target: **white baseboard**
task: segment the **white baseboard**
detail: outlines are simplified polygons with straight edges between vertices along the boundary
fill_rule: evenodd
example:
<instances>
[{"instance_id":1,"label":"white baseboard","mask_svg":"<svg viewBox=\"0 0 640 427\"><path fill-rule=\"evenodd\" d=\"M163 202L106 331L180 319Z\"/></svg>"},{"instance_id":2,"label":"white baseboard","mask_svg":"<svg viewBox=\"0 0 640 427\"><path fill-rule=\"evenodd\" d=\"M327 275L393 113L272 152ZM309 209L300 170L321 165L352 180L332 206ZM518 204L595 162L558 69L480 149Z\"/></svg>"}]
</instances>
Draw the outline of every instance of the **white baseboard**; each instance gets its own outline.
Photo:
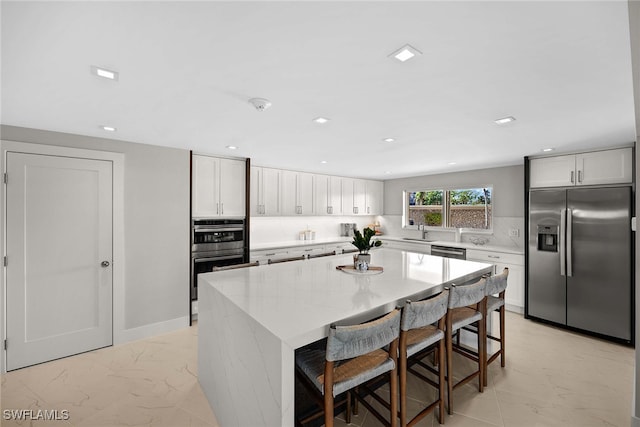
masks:
<instances>
[{"instance_id":1,"label":"white baseboard","mask_svg":"<svg viewBox=\"0 0 640 427\"><path fill-rule=\"evenodd\" d=\"M509 304L505 304L505 308L507 311L514 312L520 314L524 314L524 308L519 306Z\"/></svg>"},{"instance_id":2,"label":"white baseboard","mask_svg":"<svg viewBox=\"0 0 640 427\"><path fill-rule=\"evenodd\" d=\"M175 331L189 326L189 317L187 316L178 318L152 324L130 329L119 331L114 331L114 345L147 338L158 335Z\"/></svg>"}]
</instances>

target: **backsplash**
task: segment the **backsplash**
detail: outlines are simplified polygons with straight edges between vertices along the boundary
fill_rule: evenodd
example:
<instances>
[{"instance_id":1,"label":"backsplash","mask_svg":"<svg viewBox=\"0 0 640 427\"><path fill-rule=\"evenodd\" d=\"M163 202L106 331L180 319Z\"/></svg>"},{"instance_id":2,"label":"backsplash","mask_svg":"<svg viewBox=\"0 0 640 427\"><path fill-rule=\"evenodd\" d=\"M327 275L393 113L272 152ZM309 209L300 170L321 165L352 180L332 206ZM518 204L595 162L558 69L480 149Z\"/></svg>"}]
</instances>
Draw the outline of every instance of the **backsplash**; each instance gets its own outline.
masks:
<instances>
[{"instance_id":1,"label":"backsplash","mask_svg":"<svg viewBox=\"0 0 640 427\"><path fill-rule=\"evenodd\" d=\"M310 230L315 231L315 239L321 239L339 237L341 233L340 226L341 223L356 223L359 230L361 230L382 217L370 216L316 216L302 217L288 216L286 217L252 217L250 221L251 244L254 245L275 242L285 242L299 239L299 232L306 230Z\"/></svg>"},{"instance_id":2,"label":"backsplash","mask_svg":"<svg viewBox=\"0 0 640 427\"><path fill-rule=\"evenodd\" d=\"M485 233L463 232L461 236L461 242L472 242L476 239L485 239L487 245L496 246L502 246L510 248L524 249L524 236L525 234L523 217L497 217L493 216L493 233ZM417 238L421 237L422 232L417 230L407 230L402 228L402 215L383 215L375 218L380 222L382 233L396 237L413 237ZM436 231L428 230L427 238L431 240L455 241L455 234L451 231ZM518 237L511 237L508 232L513 229L518 229Z\"/></svg>"}]
</instances>

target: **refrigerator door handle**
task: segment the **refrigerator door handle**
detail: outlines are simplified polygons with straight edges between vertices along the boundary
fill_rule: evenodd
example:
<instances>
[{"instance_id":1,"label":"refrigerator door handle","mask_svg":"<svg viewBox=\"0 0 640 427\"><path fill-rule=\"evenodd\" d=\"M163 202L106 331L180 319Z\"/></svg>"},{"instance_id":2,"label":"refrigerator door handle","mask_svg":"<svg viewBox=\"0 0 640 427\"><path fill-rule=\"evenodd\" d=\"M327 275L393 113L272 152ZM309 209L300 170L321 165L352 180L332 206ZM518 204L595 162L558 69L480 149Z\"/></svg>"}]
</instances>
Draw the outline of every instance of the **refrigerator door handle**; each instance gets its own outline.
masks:
<instances>
[{"instance_id":1,"label":"refrigerator door handle","mask_svg":"<svg viewBox=\"0 0 640 427\"><path fill-rule=\"evenodd\" d=\"M570 277L572 276L572 210L567 208L566 228L567 226L566 247L566 264L567 276Z\"/></svg>"},{"instance_id":2,"label":"refrigerator door handle","mask_svg":"<svg viewBox=\"0 0 640 427\"><path fill-rule=\"evenodd\" d=\"M565 261L565 254L566 256L565 247L565 233L566 217L567 209L562 209L560 213L560 222L559 239L560 257L559 255L560 261L560 273L562 276L566 276Z\"/></svg>"}]
</instances>

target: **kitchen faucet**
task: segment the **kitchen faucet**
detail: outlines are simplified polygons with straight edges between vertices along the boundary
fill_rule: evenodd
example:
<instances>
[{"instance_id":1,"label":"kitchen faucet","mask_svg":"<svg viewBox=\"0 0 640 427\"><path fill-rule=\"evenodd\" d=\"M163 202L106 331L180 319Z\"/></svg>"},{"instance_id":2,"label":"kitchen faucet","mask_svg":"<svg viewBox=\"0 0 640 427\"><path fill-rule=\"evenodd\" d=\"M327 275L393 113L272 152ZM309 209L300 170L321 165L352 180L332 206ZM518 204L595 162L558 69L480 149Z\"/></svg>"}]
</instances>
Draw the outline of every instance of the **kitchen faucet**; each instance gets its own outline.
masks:
<instances>
[{"instance_id":1,"label":"kitchen faucet","mask_svg":"<svg viewBox=\"0 0 640 427\"><path fill-rule=\"evenodd\" d=\"M426 240L427 234L428 234L428 230L426 230L425 225L424 223L418 225L418 229L422 231L422 239L425 240Z\"/></svg>"}]
</instances>

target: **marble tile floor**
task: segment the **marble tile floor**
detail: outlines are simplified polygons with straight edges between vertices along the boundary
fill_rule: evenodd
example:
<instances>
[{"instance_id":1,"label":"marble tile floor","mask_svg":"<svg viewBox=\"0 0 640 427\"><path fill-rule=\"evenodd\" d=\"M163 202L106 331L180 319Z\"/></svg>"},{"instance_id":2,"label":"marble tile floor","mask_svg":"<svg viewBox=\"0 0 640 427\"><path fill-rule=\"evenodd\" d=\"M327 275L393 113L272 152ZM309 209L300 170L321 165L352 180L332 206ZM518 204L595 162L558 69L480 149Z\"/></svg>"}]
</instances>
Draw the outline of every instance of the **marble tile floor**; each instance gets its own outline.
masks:
<instances>
[{"instance_id":1,"label":"marble tile floor","mask_svg":"<svg viewBox=\"0 0 640 427\"><path fill-rule=\"evenodd\" d=\"M0 401L1 409L69 410L69 419L60 421L17 421L0 418L1 426L73 426L86 427L145 426L172 427L201 426L206 427L219 426L197 381L197 326L161 336L98 350L3 374ZM529 321L514 313L507 313L507 366L501 369L498 361L490 366L488 386L482 394L477 392L477 382L472 382L454 392L454 416L445 415L445 426L481 427L488 426L628 426L630 421L634 365L634 349ZM409 412L417 412L424 401L432 398L433 393L420 382L410 377L409 390ZM359 415L353 417L351 425L357 427L380 426L379 422L362 408ZM454 362L455 371L461 375L472 368L470 361L456 355ZM430 416L420 422L418 426L438 426L437 418ZM347 425L341 415L335 425Z\"/></svg>"}]
</instances>

